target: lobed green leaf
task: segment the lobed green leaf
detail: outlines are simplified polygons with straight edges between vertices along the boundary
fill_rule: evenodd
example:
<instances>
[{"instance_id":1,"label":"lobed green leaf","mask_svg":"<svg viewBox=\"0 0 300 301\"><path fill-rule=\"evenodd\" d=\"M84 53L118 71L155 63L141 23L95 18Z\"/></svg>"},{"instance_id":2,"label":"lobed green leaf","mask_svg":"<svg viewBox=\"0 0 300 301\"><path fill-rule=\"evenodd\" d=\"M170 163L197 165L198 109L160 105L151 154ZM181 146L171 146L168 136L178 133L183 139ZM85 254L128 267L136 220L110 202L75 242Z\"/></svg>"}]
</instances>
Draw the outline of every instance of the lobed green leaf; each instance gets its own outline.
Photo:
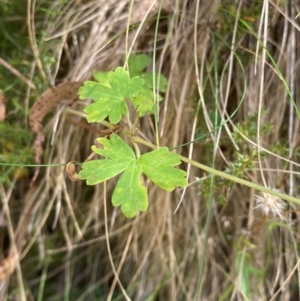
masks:
<instances>
[{"instance_id":1,"label":"lobed green leaf","mask_svg":"<svg viewBox=\"0 0 300 301\"><path fill-rule=\"evenodd\" d=\"M168 83L166 78L161 74L155 73L156 89L161 92L166 92L167 85ZM153 73L150 73L148 72L141 75L141 76L145 81L145 82L144 86L149 89L152 90L153 90ZM157 84L157 80L159 77L159 81Z\"/></svg>"},{"instance_id":2,"label":"lobed green leaf","mask_svg":"<svg viewBox=\"0 0 300 301\"><path fill-rule=\"evenodd\" d=\"M140 92L134 95L131 99L133 105L138 112L139 112L140 116L144 116L147 113L154 113L154 108L153 91L149 90L150 89L143 88Z\"/></svg>"},{"instance_id":3,"label":"lobed green leaf","mask_svg":"<svg viewBox=\"0 0 300 301\"><path fill-rule=\"evenodd\" d=\"M97 71L93 73L93 77L102 85L107 86L105 87L111 88L110 84L109 84L107 76L107 72L106 72Z\"/></svg>"},{"instance_id":4,"label":"lobed green leaf","mask_svg":"<svg viewBox=\"0 0 300 301\"><path fill-rule=\"evenodd\" d=\"M79 173L79 179L86 179L87 186L88 185L95 185L103 182L113 177L114 177L122 172L128 167L129 163L127 162L122 162L120 161L116 162L112 160L108 159L104 159L102 160L95 160L83 163L82 168L82 169Z\"/></svg>"},{"instance_id":5,"label":"lobed green leaf","mask_svg":"<svg viewBox=\"0 0 300 301\"><path fill-rule=\"evenodd\" d=\"M125 100L128 97L137 93L143 89L144 80L139 77L129 78L129 73L119 66L114 72L109 72L107 75L107 82L102 83L87 81L79 90L79 94L81 99L91 98L96 102L87 106L83 111L88 114L87 118L88 122L101 122L108 116L110 123L117 123L121 120L122 116L128 112L128 109ZM99 75L99 77L104 77Z\"/></svg>"},{"instance_id":6,"label":"lobed green leaf","mask_svg":"<svg viewBox=\"0 0 300 301\"><path fill-rule=\"evenodd\" d=\"M117 135L112 135L110 139L104 138L97 138L97 146L93 146L92 148L94 152L107 158L108 159L95 160L83 163L82 169L79 173L79 179L86 179L88 185L94 185L100 183L113 177L124 171L129 165L129 164L135 160L135 154L127 144Z\"/></svg>"},{"instance_id":7,"label":"lobed green leaf","mask_svg":"<svg viewBox=\"0 0 300 301\"><path fill-rule=\"evenodd\" d=\"M148 56L144 54L139 54L141 55L132 56L128 59L128 63L130 75L133 77L134 76L139 76L145 68L149 65L151 61L149 57Z\"/></svg>"},{"instance_id":8,"label":"lobed green leaf","mask_svg":"<svg viewBox=\"0 0 300 301\"><path fill-rule=\"evenodd\" d=\"M158 186L168 191L172 191L177 186L183 187L187 185L186 172L182 170L173 167L181 163L179 155L169 152L168 147L163 147L145 154L138 159L142 166L143 173L150 179Z\"/></svg>"},{"instance_id":9,"label":"lobed green leaf","mask_svg":"<svg viewBox=\"0 0 300 301\"><path fill-rule=\"evenodd\" d=\"M92 150L96 153L110 159L119 160L131 162L132 160L136 158L136 157L132 149L125 143L123 139L121 139L119 135L114 134L112 135L111 135L110 139L104 137L96 139L98 146L94 146L93 145Z\"/></svg>"},{"instance_id":10,"label":"lobed green leaf","mask_svg":"<svg viewBox=\"0 0 300 301\"><path fill-rule=\"evenodd\" d=\"M112 204L115 206L121 206L121 209L125 216L130 217L135 216L138 211L145 211L148 206L148 201L147 190L143 183L141 178L143 173L157 185L166 190L171 191L177 186L183 186L187 185L186 172L173 167L181 163L179 155L169 152L167 147L160 148L140 156L138 160L132 150L118 135L114 134L109 138L98 138L96 144L92 148L94 152L106 158L83 163L82 168L79 174L79 179L86 179L88 185L92 185L103 182L123 172L117 184L112 197Z\"/></svg>"},{"instance_id":11,"label":"lobed green leaf","mask_svg":"<svg viewBox=\"0 0 300 301\"><path fill-rule=\"evenodd\" d=\"M112 198L112 202L113 206L121 206L121 210L126 217L130 218L135 216L138 211L146 211L148 206L148 200L147 191L146 187L142 184L141 179L141 174L142 170L140 164L137 162L132 162L127 168L122 175L119 180L113 194Z\"/></svg>"}]
</instances>

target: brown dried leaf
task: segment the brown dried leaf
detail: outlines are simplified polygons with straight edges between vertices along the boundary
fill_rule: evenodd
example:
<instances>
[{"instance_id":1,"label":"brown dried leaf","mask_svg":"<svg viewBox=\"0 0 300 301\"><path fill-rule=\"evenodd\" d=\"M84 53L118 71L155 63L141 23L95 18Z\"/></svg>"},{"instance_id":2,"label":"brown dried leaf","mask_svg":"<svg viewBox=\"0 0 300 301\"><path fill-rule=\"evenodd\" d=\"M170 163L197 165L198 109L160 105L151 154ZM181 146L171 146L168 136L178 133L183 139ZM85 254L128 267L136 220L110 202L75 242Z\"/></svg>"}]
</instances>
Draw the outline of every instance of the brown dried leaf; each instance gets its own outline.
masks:
<instances>
[{"instance_id":1,"label":"brown dried leaf","mask_svg":"<svg viewBox=\"0 0 300 301\"><path fill-rule=\"evenodd\" d=\"M4 96L2 91L0 88L0 122L4 121L6 113L6 109L4 101Z\"/></svg>"},{"instance_id":2,"label":"brown dried leaf","mask_svg":"<svg viewBox=\"0 0 300 301\"><path fill-rule=\"evenodd\" d=\"M43 151L43 145L44 139L42 122L45 116L54 109L59 102L66 101L70 105L79 99L77 94L80 86L82 85L82 82L66 82L56 87L46 90L42 95L36 102L31 109L29 117L29 122L31 129L36 135L34 143L35 159L35 164L41 164L41 159ZM31 186L37 177L40 169L36 167L35 173L31 182Z\"/></svg>"}]
</instances>

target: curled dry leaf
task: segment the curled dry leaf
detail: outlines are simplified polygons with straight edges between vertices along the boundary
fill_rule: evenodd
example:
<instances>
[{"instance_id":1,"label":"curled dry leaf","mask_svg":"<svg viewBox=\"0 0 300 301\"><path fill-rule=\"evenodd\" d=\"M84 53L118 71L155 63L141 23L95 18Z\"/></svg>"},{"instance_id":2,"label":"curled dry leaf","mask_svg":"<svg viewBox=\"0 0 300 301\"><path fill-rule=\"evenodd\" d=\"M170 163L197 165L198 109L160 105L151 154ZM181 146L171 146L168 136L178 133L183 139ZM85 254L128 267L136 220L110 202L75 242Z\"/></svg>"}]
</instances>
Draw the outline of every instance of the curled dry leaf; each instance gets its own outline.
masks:
<instances>
[{"instance_id":1,"label":"curled dry leaf","mask_svg":"<svg viewBox=\"0 0 300 301\"><path fill-rule=\"evenodd\" d=\"M2 91L0 88L0 122L4 121L6 113L6 109L4 101L4 96Z\"/></svg>"},{"instance_id":2,"label":"curled dry leaf","mask_svg":"<svg viewBox=\"0 0 300 301\"><path fill-rule=\"evenodd\" d=\"M0 281L3 281L7 279L14 271L19 258L17 254L13 255L10 255L2 260L0 263Z\"/></svg>"},{"instance_id":3,"label":"curled dry leaf","mask_svg":"<svg viewBox=\"0 0 300 301\"><path fill-rule=\"evenodd\" d=\"M83 82L66 82L56 87L49 89L43 93L41 97L37 100L33 106L30 111L29 119L29 123L32 131L36 135L34 143L35 159L35 164L41 164L41 159L43 151L43 145L44 139L42 122L45 116L55 108L55 106L61 102L66 101L69 106L79 99L77 93ZM37 177L39 173L39 167L36 167L35 172L30 185L32 186Z\"/></svg>"},{"instance_id":4,"label":"curled dry leaf","mask_svg":"<svg viewBox=\"0 0 300 301\"><path fill-rule=\"evenodd\" d=\"M79 177L77 172L76 169L75 164L78 165L79 165L79 163L75 161L70 161L66 166L66 171L68 174L69 178L73 181L79 181Z\"/></svg>"}]
</instances>

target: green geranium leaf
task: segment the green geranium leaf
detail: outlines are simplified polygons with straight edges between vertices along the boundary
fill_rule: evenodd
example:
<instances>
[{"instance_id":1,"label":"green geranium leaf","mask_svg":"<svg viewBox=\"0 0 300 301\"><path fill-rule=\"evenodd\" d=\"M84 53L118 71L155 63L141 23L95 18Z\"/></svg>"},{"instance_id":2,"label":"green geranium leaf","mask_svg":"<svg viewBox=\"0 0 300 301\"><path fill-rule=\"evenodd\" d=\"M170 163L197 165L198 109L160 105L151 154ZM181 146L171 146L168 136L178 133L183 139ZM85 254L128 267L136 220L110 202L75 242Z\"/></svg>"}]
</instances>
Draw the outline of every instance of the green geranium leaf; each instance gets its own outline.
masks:
<instances>
[{"instance_id":1,"label":"green geranium leaf","mask_svg":"<svg viewBox=\"0 0 300 301\"><path fill-rule=\"evenodd\" d=\"M153 114L154 112L154 106L153 95L153 91L145 88L143 88L140 92L134 95L131 99L133 105L138 112L139 112L140 116L144 116L148 112Z\"/></svg>"},{"instance_id":2,"label":"green geranium leaf","mask_svg":"<svg viewBox=\"0 0 300 301\"><path fill-rule=\"evenodd\" d=\"M84 108L84 112L88 114L87 118L88 122L102 122L107 116L110 122L115 124L119 122L124 114L126 114L128 110L125 100L127 98L142 90L144 82L144 80L139 77L129 78L129 73L119 66L114 72L109 72L107 76L107 80L104 84L88 81L79 89L79 94L81 99L91 98L96 102Z\"/></svg>"},{"instance_id":3,"label":"green geranium leaf","mask_svg":"<svg viewBox=\"0 0 300 301\"><path fill-rule=\"evenodd\" d=\"M149 57L144 54L133 56L129 58L128 63L130 74L132 76L138 76L145 80L143 88L139 93L132 94L131 100L135 108L140 116L144 116L147 112L148 113L154 114L154 97L153 92L154 94L153 83L153 72L143 72L145 68L149 65L151 61ZM156 83L157 87L155 89L157 94L156 99L158 102L162 100L162 96L157 93L160 92L166 92L167 84L167 79L161 74L155 73L154 76ZM156 82L159 77L159 83Z\"/></svg>"},{"instance_id":4,"label":"green geranium leaf","mask_svg":"<svg viewBox=\"0 0 300 301\"><path fill-rule=\"evenodd\" d=\"M142 166L143 173L150 179L158 186L168 191L171 191L177 186L183 187L187 185L186 172L182 170L173 167L180 164L180 156L176 154L169 152L168 147L163 147L145 154L138 159Z\"/></svg>"},{"instance_id":5,"label":"green geranium leaf","mask_svg":"<svg viewBox=\"0 0 300 301\"><path fill-rule=\"evenodd\" d=\"M148 200L147 191L146 187L142 184L141 179L142 168L138 162L132 162L127 168L122 175L119 180L113 194L112 198L112 202L113 206L121 206L121 210L126 217L130 218L135 216L138 211L146 211L148 206Z\"/></svg>"},{"instance_id":6,"label":"green geranium leaf","mask_svg":"<svg viewBox=\"0 0 300 301\"><path fill-rule=\"evenodd\" d=\"M134 152L118 135L115 134L110 137L110 139L106 138L100 138L96 139L98 145L93 146L92 149L94 152L110 159L126 161L130 162L136 158Z\"/></svg>"},{"instance_id":7,"label":"green geranium leaf","mask_svg":"<svg viewBox=\"0 0 300 301\"><path fill-rule=\"evenodd\" d=\"M148 65L149 65L151 61L149 57L148 56L144 54L139 54L141 55L132 56L129 58L128 63L129 68L130 76L139 76L145 80L145 82L144 87L153 90L153 72L143 72ZM167 85L168 83L166 78L161 74L155 73L154 80L155 78L155 83L159 87L156 87L157 90L161 92L166 92ZM157 84L157 80L159 77L159 83Z\"/></svg>"},{"instance_id":8,"label":"green geranium leaf","mask_svg":"<svg viewBox=\"0 0 300 301\"><path fill-rule=\"evenodd\" d=\"M168 83L166 78L161 74L155 73L155 85L159 85L158 86L158 87L156 86L156 89L161 92L166 92L167 85ZM150 89L153 90L153 73L149 73L149 72L142 74L141 76L145 81L144 87L145 85L145 87ZM159 77L159 83L157 84L157 80Z\"/></svg>"},{"instance_id":9,"label":"green geranium leaf","mask_svg":"<svg viewBox=\"0 0 300 301\"><path fill-rule=\"evenodd\" d=\"M121 209L125 216L130 217L135 216L138 211L145 211L148 206L147 188L143 185L142 174L144 174L149 178L157 185L162 188L169 191L173 190L177 186L183 186L187 185L186 172L173 167L180 164L179 155L170 152L166 147L158 149L143 155L138 160L130 147L117 135L113 134L110 138L97 138L97 145L92 147L94 152L106 158L91 161L83 163L82 169L79 173L79 179L86 179L88 185L95 185L111 178L123 172L114 191L112 198L112 202L114 206L121 206Z\"/></svg>"},{"instance_id":10,"label":"green geranium leaf","mask_svg":"<svg viewBox=\"0 0 300 301\"><path fill-rule=\"evenodd\" d=\"M108 159L105 159L101 160L95 160L83 163L83 169L80 171L79 176L80 179L86 179L87 186L88 185L95 185L99 183L103 182L113 177L114 177L122 172L127 168L128 164L129 163L123 162L119 162L119 164Z\"/></svg>"},{"instance_id":11,"label":"green geranium leaf","mask_svg":"<svg viewBox=\"0 0 300 301\"><path fill-rule=\"evenodd\" d=\"M109 88L111 88L110 84L109 84L107 76L108 74L105 72L103 72L97 71L93 73L93 77L100 83L105 86Z\"/></svg>"},{"instance_id":12,"label":"green geranium leaf","mask_svg":"<svg viewBox=\"0 0 300 301\"><path fill-rule=\"evenodd\" d=\"M139 54L141 55L132 56L128 59L128 63L130 75L133 77L133 76L137 76L141 75L142 71L149 65L151 61L149 57L148 56L144 54Z\"/></svg>"},{"instance_id":13,"label":"green geranium leaf","mask_svg":"<svg viewBox=\"0 0 300 301\"><path fill-rule=\"evenodd\" d=\"M106 159L89 161L82 164L82 169L79 173L79 179L86 179L88 185L94 185L105 181L119 174L125 170L129 165L129 164L135 160L135 154L127 144L117 135L112 135L110 139L104 138L98 138L97 140L98 146L93 146L92 148L94 152L107 158Z\"/></svg>"}]
</instances>

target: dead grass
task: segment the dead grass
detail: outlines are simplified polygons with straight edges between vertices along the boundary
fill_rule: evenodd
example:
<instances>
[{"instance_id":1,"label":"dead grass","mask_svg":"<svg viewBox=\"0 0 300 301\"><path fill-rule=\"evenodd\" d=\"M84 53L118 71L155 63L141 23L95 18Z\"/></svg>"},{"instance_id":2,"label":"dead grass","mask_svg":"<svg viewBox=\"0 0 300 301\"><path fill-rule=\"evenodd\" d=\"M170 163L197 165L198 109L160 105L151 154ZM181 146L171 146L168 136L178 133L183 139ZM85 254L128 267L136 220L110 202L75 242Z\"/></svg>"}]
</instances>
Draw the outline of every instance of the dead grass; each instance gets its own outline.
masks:
<instances>
[{"instance_id":1,"label":"dead grass","mask_svg":"<svg viewBox=\"0 0 300 301\"><path fill-rule=\"evenodd\" d=\"M155 69L167 77L169 83L165 98L160 108L159 136L161 145L173 147L189 142L204 134L211 133L205 138L175 151L209 166L213 165L213 148L217 148L215 167L298 197L298 167L292 163L298 159L299 119L288 93L287 85L298 103L299 29L297 15L298 1L282 3L263 1L244 1L235 6L234 1L165 1L160 12L159 1L149 10L152 1L140 0L133 6L125 1L53 1L47 18L36 19L36 10L44 4L39 1L30 3L28 30L30 34L30 48L36 54L31 66L48 82L90 79L94 70L109 71L123 64L124 55L145 53L152 57L155 50ZM1 197L11 245L10 257L16 242L22 250L20 268L15 257L16 271L9 281L3 277L10 300L294 300L298 299L299 273L298 265L299 229L297 206L291 203L282 214L283 220L276 216L265 217L255 206L255 191L215 177L210 191L211 178L201 170L185 166L189 171L189 185L185 191L166 192L147 182L149 193L149 209L132 220L124 218L119 209L111 207L110 198L115 181L88 188L84 182L70 182L63 167L48 167L39 179L38 185L25 189L20 201L31 213L20 226L27 229L27 239L22 241L15 240L17 223L22 217L17 199L9 185L1 185ZM98 125L92 125L93 129L87 129L81 117L66 113L61 117L54 148L47 145L44 163L59 163L73 160L83 162L91 152L90 147L97 136ZM141 122L139 130L155 144L155 135L151 117L147 116ZM45 45L52 50L54 65L43 63L41 54ZM214 132L214 115L217 106L219 119L226 123ZM49 142L54 121L54 116L44 128ZM36 42L36 33L42 29L46 34L42 41ZM155 37L156 16L159 10L162 17ZM81 112L87 101L76 104L73 108ZM211 204L211 222L207 228L208 204ZM20 179L16 187L26 187L26 180ZM266 132L258 131L264 124L270 127ZM257 153L258 146L270 151ZM263 42L267 43L267 49L262 48ZM173 213L181 200L178 211ZM263 6L269 13L263 13Z\"/></svg>"}]
</instances>

